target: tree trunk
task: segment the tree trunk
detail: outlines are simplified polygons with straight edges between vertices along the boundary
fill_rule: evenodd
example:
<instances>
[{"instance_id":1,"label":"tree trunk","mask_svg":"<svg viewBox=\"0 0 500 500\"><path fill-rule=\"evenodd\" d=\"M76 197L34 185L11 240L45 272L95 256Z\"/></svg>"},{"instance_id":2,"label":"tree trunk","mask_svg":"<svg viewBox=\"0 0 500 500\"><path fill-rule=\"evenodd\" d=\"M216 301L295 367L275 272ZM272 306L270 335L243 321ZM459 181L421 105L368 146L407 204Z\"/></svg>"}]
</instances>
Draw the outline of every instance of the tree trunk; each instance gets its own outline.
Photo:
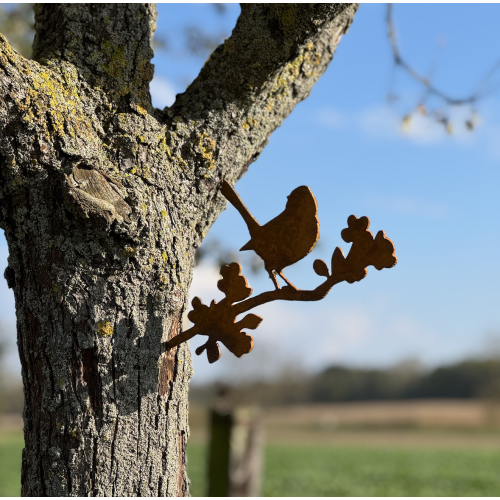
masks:
<instances>
[{"instance_id":1,"label":"tree trunk","mask_svg":"<svg viewBox=\"0 0 500 500\"><path fill-rule=\"evenodd\" d=\"M190 353L186 343L167 352L163 343L179 333L191 281L195 250L226 204L218 189L222 178L234 183L260 154L270 134L308 93L327 66L342 35L352 21L356 5L245 5L232 36L216 49L196 80L169 110L153 109L148 89L153 73L150 43L156 20L155 7L149 4L41 4L36 7L34 62L21 58L0 34L0 223L8 241L10 256L5 276L15 293L18 339L25 395L22 494L26 496L184 496L188 494L185 452L188 429L187 389L192 372Z\"/></svg>"}]
</instances>

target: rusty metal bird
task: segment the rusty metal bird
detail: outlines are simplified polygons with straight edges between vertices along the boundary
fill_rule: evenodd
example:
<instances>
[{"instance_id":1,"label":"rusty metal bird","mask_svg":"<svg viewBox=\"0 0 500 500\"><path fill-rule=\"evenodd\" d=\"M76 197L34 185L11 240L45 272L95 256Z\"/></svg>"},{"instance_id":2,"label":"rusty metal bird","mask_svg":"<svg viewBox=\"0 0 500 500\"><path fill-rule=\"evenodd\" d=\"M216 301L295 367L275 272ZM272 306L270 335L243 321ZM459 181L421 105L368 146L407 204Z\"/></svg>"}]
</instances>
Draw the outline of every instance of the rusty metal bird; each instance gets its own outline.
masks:
<instances>
[{"instance_id":1,"label":"rusty metal bird","mask_svg":"<svg viewBox=\"0 0 500 500\"><path fill-rule=\"evenodd\" d=\"M247 225L251 238L240 250L253 250L263 259L265 268L274 284L276 289L280 288L276 277L276 273L292 288L297 289L283 274L283 269L297 262L309 254L314 247L319 237L319 224L317 202L309 187L301 186L293 190L290 194L284 211L272 220L261 226L246 207L232 186L224 180L221 187L221 192L226 198L240 213Z\"/></svg>"}]
</instances>

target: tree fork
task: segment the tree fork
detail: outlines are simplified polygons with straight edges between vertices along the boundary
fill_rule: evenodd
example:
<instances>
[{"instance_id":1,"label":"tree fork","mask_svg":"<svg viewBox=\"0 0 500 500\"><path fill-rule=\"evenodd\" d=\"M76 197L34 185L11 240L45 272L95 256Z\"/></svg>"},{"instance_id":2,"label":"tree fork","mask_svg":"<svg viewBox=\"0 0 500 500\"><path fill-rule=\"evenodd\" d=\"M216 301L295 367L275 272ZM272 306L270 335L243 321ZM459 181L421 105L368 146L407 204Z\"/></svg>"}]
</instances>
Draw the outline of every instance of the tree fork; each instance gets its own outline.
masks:
<instances>
[{"instance_id":1,"label":"tree fork","mask_svg":"<svg viewBox=\"0 0 500 500\"><path fill-rule=\"evenodd\" d=\"M195 250L226 204L218 189L222 178L238 179L261 152L270 134L309 92L330 61L341 36L351 24L357 5L244 5L232 36L216 49L196 79L170 109L160 110L152 108L148 85L153 75L151 39L156 19L155 7L149 4L41 4L36 6L34 61L23 60L0 35L0 223L8 241L10 257L6 275L15 295L18 337L25 396L22 494L26 496L187 496L185 448L189 431L187 420L187 391L192 372L190 352L186 344L163 353L161 345L179 333L192 276Z\"/></svg>"}]
</instances>

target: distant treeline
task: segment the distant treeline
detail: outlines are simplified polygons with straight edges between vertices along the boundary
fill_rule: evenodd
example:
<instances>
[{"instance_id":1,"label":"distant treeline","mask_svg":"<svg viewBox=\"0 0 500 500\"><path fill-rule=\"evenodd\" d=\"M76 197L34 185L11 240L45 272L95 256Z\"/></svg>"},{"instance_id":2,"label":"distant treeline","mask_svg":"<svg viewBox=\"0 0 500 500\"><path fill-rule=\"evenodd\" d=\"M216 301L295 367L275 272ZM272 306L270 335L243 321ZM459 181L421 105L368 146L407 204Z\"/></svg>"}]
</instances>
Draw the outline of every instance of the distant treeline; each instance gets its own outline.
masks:
<instances>
[{"instance_id":1,"label":"distant treeline","mask_svg":"<svg viewBox=\"0 0 500 500\"><path fill-rule=\"evenodd\" d=\"M490 360L468 360L426 371L421 369L417 363L407 362L387 370L351 368L344 366L332 366L315 375L302 374L291 368L289 372L275 381L233 384L229 393L233 402L241 404L258 403L264 406L359 401L446 398L485 398L500 401L500 358ZM22 388L19 384L7 385L0 378L0 412L21 412L23 404ZM220 383L201 386L193 385L190 391L190 402L210 405L214 403L216 394L221 388Z\"/></svg>"},{"instance_id":2,"label":"distant treeline","mask_svg":"<svg viewBox=\"0 0 500 500\"><path fill-rule=\"evenodd\" d=\"M331 366L315 376L294 376L293 372L288 376L284 376L275 381L233 385L233 399L241 403L258 402L265 405L276 405L306 403L317 403L428 398L500 398L500 359L492 360L469 360L427 371L420 370L415 363L405 363L391 369L363 369L340 366ZM217 391L217 385L191 388L191 398L192 402L210 403Z\"/></svg>"},{"instance_id":3,"label":"distant treeline","mask_svg":"<svg viewBox=\"0 0 500 500\"><path fill-rule=\"evenodd\" d=\"M354 369L338 366L330 367L312 379L310 389L310 401L324 402L331 401L385 400L396 399L429 398L471 398L500 396L500 360L474 361L472 360L438 368L426 373L406 371L400 369L386 370L372 370Z\"/></svg>"}]
</instances>

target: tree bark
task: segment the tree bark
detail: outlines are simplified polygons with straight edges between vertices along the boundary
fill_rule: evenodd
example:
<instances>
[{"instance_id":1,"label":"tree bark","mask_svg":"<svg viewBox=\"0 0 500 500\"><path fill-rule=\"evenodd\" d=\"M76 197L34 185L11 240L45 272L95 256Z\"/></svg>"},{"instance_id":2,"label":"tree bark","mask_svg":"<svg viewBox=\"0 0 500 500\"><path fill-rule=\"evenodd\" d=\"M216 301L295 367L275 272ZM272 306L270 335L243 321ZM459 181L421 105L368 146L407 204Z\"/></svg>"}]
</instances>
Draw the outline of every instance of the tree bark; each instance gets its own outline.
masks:
<instances>
[{"instance_id":1,"label":"tree bark","mask_svg":"<svg viewBox=\"0 0 500 500\"><path fill-rule=\"evenodd\" d=\"M148 88L153 75L150 43L156 20L155 7L149 4L37 4L34 61L23 60L0 34L0 223L8 241L10 256L5 275L15 294L18 337L25 396L22 494L26 496L188 496L185 449L189 431L187 393L192 370L190 353L186 344L165 352L164 343L180 332L182 314L186 307L196 249L226 204L218 188L224 178L234 183L260 154L270 134L308 93L329 64L340 38L352 21L357 5L245 4L232 36L216 49L195 80L170 109L153 109Z\"/></svg>"}]
</instances>

